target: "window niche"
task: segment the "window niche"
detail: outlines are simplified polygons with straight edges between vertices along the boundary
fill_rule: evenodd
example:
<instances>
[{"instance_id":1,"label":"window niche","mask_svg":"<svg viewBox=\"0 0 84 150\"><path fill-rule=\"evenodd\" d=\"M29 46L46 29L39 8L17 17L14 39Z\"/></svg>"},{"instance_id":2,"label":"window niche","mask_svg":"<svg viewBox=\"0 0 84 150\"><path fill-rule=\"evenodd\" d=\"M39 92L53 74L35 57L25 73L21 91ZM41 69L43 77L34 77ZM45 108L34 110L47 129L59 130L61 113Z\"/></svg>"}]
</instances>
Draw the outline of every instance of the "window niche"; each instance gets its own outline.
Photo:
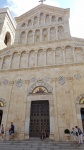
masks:
<instances>
[{"instance_id":1,"label":"window niche","mask_svg":"<svg viewBox=\"0 0 84 150\"><path fill-rule=\"evenodd\" d=\"M84 96L79 102L79 104L84 104Z\"/></svg>"}]
</instances>

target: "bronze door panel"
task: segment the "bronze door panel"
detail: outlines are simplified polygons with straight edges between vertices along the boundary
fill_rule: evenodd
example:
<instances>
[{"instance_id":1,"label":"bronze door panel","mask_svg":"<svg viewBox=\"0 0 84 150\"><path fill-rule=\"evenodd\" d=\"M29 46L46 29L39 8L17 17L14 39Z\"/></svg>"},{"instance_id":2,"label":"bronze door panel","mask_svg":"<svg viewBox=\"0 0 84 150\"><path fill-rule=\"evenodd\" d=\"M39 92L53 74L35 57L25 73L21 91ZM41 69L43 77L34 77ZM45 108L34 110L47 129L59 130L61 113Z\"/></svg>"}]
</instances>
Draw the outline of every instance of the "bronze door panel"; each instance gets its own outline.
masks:
<instances>
[{"instance_id":1,"label":"bronze door panel","mask_svg":"<svg viewBox=\"0 0 84 150\"><path fill-rule=\"evenodd\" d=\"M42 129L46 130L47 134L47 137L49 137L50 128L49 117L49 102L47 100L43 101L44 100L40 101L42 100L38 101L32 101L31 104L30 120L30 134L29 132L30 137L40 137L41 135L41 131Z\"/></svg>"}]
</instances>

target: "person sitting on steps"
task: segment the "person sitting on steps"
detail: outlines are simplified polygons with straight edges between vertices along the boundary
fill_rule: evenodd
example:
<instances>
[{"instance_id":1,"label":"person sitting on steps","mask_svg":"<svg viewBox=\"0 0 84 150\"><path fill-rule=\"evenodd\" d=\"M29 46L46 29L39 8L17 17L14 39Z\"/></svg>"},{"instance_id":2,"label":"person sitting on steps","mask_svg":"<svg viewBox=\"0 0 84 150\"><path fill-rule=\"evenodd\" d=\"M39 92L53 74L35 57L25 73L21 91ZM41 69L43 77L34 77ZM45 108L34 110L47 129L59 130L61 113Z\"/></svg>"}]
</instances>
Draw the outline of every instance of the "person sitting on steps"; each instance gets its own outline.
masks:
<instances>
[{"instance_id":1,"label":"person sitting on steps","mask_svg":"<svg viewBox=\"0 0 84 150\"><path fill-rule=\"evenodd\" d=\"M14 135L14 131L15 127L12 121L11 123L11 127L10 125L9 132L10 140L13 139Z\"/></svg>"}]
</instances>

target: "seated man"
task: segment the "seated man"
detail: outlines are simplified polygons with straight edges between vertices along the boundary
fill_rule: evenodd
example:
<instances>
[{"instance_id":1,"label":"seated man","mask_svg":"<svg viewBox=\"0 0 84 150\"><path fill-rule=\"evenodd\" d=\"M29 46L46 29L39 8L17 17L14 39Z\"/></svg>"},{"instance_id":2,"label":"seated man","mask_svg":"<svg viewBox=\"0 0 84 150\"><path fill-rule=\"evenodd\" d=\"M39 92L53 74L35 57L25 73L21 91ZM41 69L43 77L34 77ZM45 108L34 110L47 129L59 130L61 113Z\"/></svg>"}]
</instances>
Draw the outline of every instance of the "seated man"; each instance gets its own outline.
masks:
<instances>
[{"instance_id":1,"label":"seated man","mask_svg":"<svg viewBox=\"0 0 84 150\"><path fill-rule=\"evenodd\" d=\"M11 122L11 127L10 125L9 131L10 139L12 139L14 135L14 127L15 129L13 122Z\"/></svg>"}]
</instances>

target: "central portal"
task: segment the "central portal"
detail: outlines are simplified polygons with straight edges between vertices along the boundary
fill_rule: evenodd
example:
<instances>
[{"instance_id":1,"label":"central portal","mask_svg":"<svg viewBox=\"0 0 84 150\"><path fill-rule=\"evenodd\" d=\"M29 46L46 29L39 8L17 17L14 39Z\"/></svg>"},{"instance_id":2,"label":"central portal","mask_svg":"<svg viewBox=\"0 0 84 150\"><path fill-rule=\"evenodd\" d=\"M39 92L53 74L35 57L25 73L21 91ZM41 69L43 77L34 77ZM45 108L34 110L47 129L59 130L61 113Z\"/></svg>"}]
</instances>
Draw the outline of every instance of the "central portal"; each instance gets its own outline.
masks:
<instances>
[{"instance_id":1,"label":"central portal","mask_svg":"<svg viewBox=\"0 0 84 150\"><path fill-rule=\"evenodd\" d=\"M49 101L47 100L41 100L37 101L32 101L31 104L30 120L30 129L29 133L30 137L40 137L41 136L41 132L43 128L46 132L48 138L49 137L50 131L50 122L49 117L50 119L49 114Z\"/></svg>"}]
</instances>

